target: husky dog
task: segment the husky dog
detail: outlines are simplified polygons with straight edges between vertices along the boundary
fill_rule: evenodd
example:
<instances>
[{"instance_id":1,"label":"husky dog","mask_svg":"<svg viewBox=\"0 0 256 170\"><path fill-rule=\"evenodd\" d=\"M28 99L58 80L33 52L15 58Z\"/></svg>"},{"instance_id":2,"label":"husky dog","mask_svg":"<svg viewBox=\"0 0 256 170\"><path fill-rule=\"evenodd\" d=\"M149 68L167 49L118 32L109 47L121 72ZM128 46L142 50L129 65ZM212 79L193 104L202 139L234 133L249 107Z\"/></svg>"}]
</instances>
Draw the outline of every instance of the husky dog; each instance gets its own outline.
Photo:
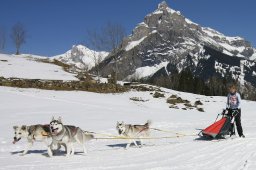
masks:
<instances>
[{"instance_id":1,"label":"husky dog","mask_svg":"<svg viewBox=\"0 0 256 170\"><path fill-rule=\"evenodd\" d=\"M151 121L148 120L144 125L136 125L126 124L123 122L119 123L118 121L116 127L116 128L119 134L120 135L121 135L128 138L135 138L148 137L150 134L150 129ZM129 139L129 143L126 145L126 149L128 149L130 146L132 142L138 147L137 143L135 139ZM142 148L142 139L140 139L140 144Z\"/></svg>"},{"instance_id":2,"label":"husky dog","mask_svg":"<svg viewBox=\"0 0 256 170\"><path fill-rule=\"evenodd\" d=\"M74 143L76 143L76 142L83 146L83 149L85 155L87 152L85 145L86 141L88 141L94 138L94 136L88 132L84 131L80 128L75 126L65 125L62 124L61 117L58 118L58 120L54 119L54 117L53 117L51 122L50 123L50 131L52 138L52 144L50 145L63 144L66 146L66 150L67 152L66 156L74 155ZM49 153L50 158L52 155L52 153L50 152ZM51 149L47 149L49 150L47 151L51 151Z\"/></svg>"},{"instance_id":3,"label":"husky dog","mask_svg":"<svg viewBox=\"0 0 256 170\"><path fill-rule=\"evenodd\" d=\"M28 151L32 146L35 141L43 141L48 147L48 141L50 137L50 130L49 125L41 125L37 124L39 125L34 125L28 126L24 125L20 126L13 126L14 132L14 139L13 144L14 144L20 140L22 138L27 138L28 144L27 148L23 151L22 155L28 154L27 153ZM60 144L58 147L59 150L60 146ZM50 148L52 149L52 145Z\"/></svg>"}]
</instances>

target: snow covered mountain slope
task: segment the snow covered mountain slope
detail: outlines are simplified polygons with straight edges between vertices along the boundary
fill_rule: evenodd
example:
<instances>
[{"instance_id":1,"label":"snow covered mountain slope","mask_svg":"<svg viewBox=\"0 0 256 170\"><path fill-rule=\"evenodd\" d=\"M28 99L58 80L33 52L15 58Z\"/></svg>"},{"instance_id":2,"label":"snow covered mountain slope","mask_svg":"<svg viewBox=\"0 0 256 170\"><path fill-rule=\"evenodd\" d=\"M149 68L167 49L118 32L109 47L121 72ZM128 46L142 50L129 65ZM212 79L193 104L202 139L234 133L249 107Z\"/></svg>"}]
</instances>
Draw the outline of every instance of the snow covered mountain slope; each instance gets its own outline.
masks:
<instances>
[{"instance_id":1,"label":"snow covered mountain slope","mask_svg":"<svg viewBox=\"0 0 256 170\"><path fill-rule=\"evenodd\" d=\"M24 54L25 55L17 55L19 56L14 55L0 54L0 77L9 78L18 78L33 79L37 79L58 80L79 80L73 74L66 72L59 66L53 64L41 62L37 59L43 59L48 60L48 58L46 57L37 56Z\"/></svg>"},{"instance_id":2,"label":"snow covered mountain slope","mask_svg":"<svg viewBox=\"0 0 256 170\"><path fill-rule=\"evenodd\" d=\"M203 27L195 23L188 19L179 12L170 8L165 1L158 5L156 10L145 17L143 22L139 23L133 31L131 35L124 39L117 53L109 56L118 55L118 67L119 79L134 79L137 77L142 78L144 73L138 76L138 70L148 67L152 67L151 73L159 71L155 67L164 62L168 62L171 67L169 71L162 66L163 70L166 70L167 75L171 74L170 70L176 70L179 72L186 69L190 69L194 75L199 77L204 80L207 80L210 76L215 75L219 77L225 77L215 65L219 64L224 66L223 70L227 70L226 74L231 74L231 77L236 78L240 76L238 80L241 84L248 83L256 87L256 86L253 82L253 73L256 69L255 65L256 49L252 47L250 43L243 38L239 37L233 37L227 36L213 29L207 27ZM102 72L108 75L113 70L115 63L113 58L107 58L103 63L104 67ZM204 63L211 63L216 57L217 52L219 57L226 61L221 64L220 60L213 64L209 64L205 67ZM238 60L242 61L238 65L232 60ZM252 63L247 65L243 63ZM233 69L225 69L229 67ZM240 75L244 75L245 79Z\"/></svg>"},{"instance_id":3,"label":"snow covered mountain slope","mask_svg":"<svg viewBox=\"0 0 256 170\"><path fill-rule=\"evenodd\" d=\"M98 52L92 50L82 45L74 45L71 50L70 50L63 54L55 56L54 56L50 59L55 59L60 61L64 63L69 65L73 65L81 69L89 70L95 66L95 63L98 64L103 60L106 58L109 53L104 51Z\"/></svg>"},{"instance_id":4,"label":"snow covered mountain slope","mask_svg":"<svg viewBox=\"0 0 256 170\"><path fill-rule=\"evenodd\" d=\"M254 170L256 166L255 142L256 138L255 102L242 100L242 122L246 138L242 139L238 138L219 141L205 141L195 140L198 136L190 136L177 138L148 140L144 141L145 145L141 148L137 148L133 146L128 150L124 150L126 140L95 140L91 141L87 144L88 150L88 156L82 156L82 148L76 146L75 151L75 155L69 158L65 158L62 152L52 158L48 158L46 149L43 143L35 143L28 155L20 156L21 152L28 143L23 139L14 145L12 143L14 133L12 127L15 125L48 124L52 116L62 116L64 124L72 124L80 127L85 130L92 131L100 133L116 135L116 121L124 121L128 123L139 124L145 123L147 119L152 120L152 127L172 131L183 133L190 135L196 135L198 132L197 128L204 128L212 123L225 105L226 98L222 97L209 97L180 92L164 89L165 98L153 98L150 92L139 92L133 91L121 94L103 94L74 91L70 92L62 91L52 91L32 89L21 89L4 87L0 87L0 101L1 105L0 110L0 127L1 131L0 140L0 169L7 170L20 170L35 169L42 170L49 169L76 170L80 169L87 170L100 170L109 169L113 170L150 169L165 170L169 169L182 170L188 169L193 170L234 170L241 169ZM174 94L193 102L196 100L202 101L205 112L199 112L196 110L171 109L166 102L167 97ZM176 134L151 131L151 137L172 136ZM140 97L148 101L145 102L136 102L128 99L132 97Z\"/></svg>"}]
</instances>

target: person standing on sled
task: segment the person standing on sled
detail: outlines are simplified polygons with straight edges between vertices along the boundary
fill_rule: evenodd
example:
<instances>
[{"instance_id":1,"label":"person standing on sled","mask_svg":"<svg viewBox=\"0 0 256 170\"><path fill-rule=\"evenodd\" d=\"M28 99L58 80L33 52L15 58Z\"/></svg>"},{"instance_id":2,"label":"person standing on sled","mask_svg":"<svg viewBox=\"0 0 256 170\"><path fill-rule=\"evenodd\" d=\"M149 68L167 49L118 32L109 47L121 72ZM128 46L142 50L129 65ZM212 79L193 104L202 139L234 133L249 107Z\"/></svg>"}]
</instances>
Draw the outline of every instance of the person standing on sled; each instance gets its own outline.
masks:
<instances>
[{"instance_id":1,"label":"person standing on sled","mask_svg":"<svg viewBox=\"0 0 256 170\"><path fill-rule=\"evenodd\" d=\"M239 93L238 93L235 85L231 85L229 89L229 93L227 97L227 109L229 114L230 114L234 111L237 111L237 113L235 117L235 121L237 129L237 131L239 135L239 137L244 137L242 138L246 137L244 136L242 127L241 122L241 98ZM232 128L233 130L233 127Z\"/></svg>"}]
</instances>

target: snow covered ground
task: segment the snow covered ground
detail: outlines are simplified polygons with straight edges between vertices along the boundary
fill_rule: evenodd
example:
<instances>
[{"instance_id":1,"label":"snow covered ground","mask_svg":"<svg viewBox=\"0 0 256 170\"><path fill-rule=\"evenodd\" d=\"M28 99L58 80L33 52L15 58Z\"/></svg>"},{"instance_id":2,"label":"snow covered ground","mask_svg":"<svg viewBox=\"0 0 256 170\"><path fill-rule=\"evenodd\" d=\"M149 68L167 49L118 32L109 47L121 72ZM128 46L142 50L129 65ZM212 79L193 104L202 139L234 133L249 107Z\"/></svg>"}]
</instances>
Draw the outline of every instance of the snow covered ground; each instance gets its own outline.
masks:
<instances>
[{"instance_id":1,"label":"snow covered ground","mask_svg":"<svg viewBox=\"0 0 256 170\"><path fill-rule=\"evenodd\" d=\"M35 79L39 79L60 80L77 80L77 78L73 74L66 72L59 66L53 64L36 61L36 59L46 59L46 58L38 56L30 55L18 55L20 56L14 55L0 54L0 76L2 76L6 78L11 78L9 77L16 78Z\"/></svg>"},{"instance_id":2,"label":"snow covered ground","mask_svg":"<svg viewBox=\"0 0 256 170\"><path fill-rule=\"evenodd\" d=\"M21 152L26 145L25 139L20 141L14 145L12 144L13 134L12 126L25 124L29 125L38 123L45 124L49 122L52 116L62 116L64 124L73 124L79 126L85 130L116 135L117 133L115 129L116 121L124 121L128 123L144 123L147 119L151 119L153 123L152 127L168 130L176 131L181 133L197 135L197 128L203 128L209 125L213 122L217 115L225 105L225 97L209 97L185 93L164 89L166 98L153 98L150 92L139 92L133 91L121 94L100 94L87 92L71 91L52 91L33 89L24 89L4 87L0 87L0 127L1 131L0 138L0 170L17 169L21 170L34 169L40 170L51 169L70 169L74 170L81 169L88 169L92 170L105 169L118 169L122 170L139 169L165 170L169 169L178 170L237 170L248 169L252 170L256 169L256 137L255 102L245 101L242 102L242 121L246 138L244 139L237 138L219 142L195 140L198 136L190 136L178 138L145 141L145 146L141 148L132 147L126 151L124 148L125 140L93 140L88 143L88 156L82 156L82 148L76 146L76 154L70 158L66 158L62 153L52 158L47 157L46 149L43 143L36 143L28 154L24 156L20 156ZM187 99L193 102L197 100L202 100L205 112L199 112L195 110L170 109L165 99L172 94L176 94L184 99ZM173 136L173 134L153 131L151 136ZM131 97L140 97L148 102L136 102L129 99Z\"/></svg>"}]
</instances>

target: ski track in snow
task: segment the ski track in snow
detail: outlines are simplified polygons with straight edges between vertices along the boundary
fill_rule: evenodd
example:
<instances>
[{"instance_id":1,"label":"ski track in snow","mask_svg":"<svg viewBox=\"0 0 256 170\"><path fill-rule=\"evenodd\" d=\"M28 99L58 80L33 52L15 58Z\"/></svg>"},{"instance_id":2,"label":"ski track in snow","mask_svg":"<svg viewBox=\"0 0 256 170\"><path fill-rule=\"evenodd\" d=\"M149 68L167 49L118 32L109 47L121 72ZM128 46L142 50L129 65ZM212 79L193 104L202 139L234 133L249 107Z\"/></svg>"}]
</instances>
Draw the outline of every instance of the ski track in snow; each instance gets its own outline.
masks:
<instances>
[{"instance_id":1,"label":"ski track in snow","mask_svg":"<svg viewBox=\"0 0 256 170\"><path fill-rule=\"evenodd\" d=\"M173 170L253 170L256 168L256 162L255 143L256 139L254 130L256 126L254 118L254 108L255 102L243 101L242 121L246 137L245 139L238 138L218 141L208 141L196 140L198 136L190 136L178 138L155 140L145 140L145 146L138 148L134 146L125 151L126 140L93 140L87 143L88 155L82 155L82 148L76 144L74 157L65 158L63 150L52 158L48 158L45 144L39 142L35 143L28 154L24 156L19 156L26 145L25 139L23 139L15 145L11 144L13 136L12 126L26 124L48 123L52 115L63 117L64 124L73 124L79 126L85 130L116 135L115 125L116 121L124 121L128 123L139 123L143 124L148 118L153 121L153 127L163 129L175 131L182 133L195 135L199 132L195 128L204 128L213 122L217 114L225 104L225 97L209 97L185 93L164 89L166 98L162 99L155 99L147 92L137 92L133 91L121 94L101 94L86 92L72 91L74 92L40 90L36 89L20 89L16 88L0 87L0 102L1 122L0 127L2 130L0 138L0 169L17 169L21 170L34 169L77 169L100 170L117 169L128 170L132 169ZM204 103L203 107L207 111L203 113L194 110L170 109L165 99L172 94L177 94L183 98L191 101L200 100ZM163 136L171 136L174 134L152 131L152 136L158 137ZM147 102L135 102L128 99L135 96L150 100Z\"/></svg>"}]
</instances>

